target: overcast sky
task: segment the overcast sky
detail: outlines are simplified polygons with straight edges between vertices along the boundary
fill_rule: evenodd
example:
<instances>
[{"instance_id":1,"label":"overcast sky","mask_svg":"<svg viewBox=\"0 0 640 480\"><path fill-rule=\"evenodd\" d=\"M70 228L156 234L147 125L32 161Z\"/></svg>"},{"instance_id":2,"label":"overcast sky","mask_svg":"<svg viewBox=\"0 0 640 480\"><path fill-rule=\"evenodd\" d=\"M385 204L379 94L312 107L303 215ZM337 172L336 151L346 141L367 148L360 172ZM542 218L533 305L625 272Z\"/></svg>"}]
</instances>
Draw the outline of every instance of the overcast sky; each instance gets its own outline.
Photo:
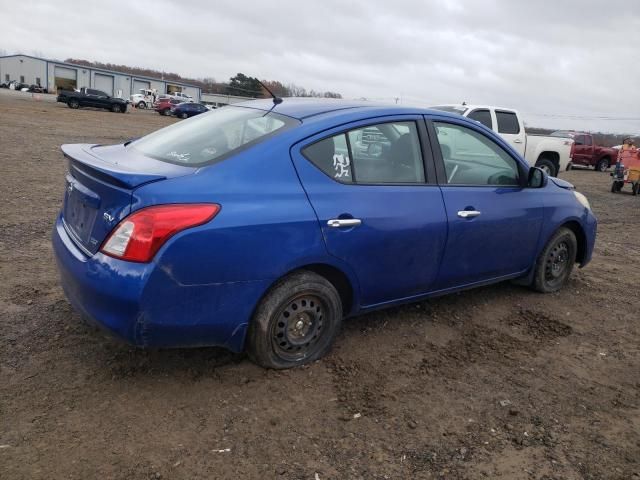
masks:
<instances>
[{"instance_id":1,"label":"overcast sky","mask_svg":"<svg viewBox=\"0 0 640 480\"><path fill-rule=\"evenodd\" d=\"M640 134L640 9L632 0L486 0L390 0L350 1L346 0L296 1L205 0L161 1L28 1L0 0L2 23L0 30L0 52L36 54L58 59L72 57L165 70L192 77L212 77L221 82L240 72L261 78L297 84L308 89L338 91L346 98L365 98L391 102L398 96L400 103L422 105L463 102L499 105L519 109L528 125L622 132Z\"/></svg>"}]
</instances>

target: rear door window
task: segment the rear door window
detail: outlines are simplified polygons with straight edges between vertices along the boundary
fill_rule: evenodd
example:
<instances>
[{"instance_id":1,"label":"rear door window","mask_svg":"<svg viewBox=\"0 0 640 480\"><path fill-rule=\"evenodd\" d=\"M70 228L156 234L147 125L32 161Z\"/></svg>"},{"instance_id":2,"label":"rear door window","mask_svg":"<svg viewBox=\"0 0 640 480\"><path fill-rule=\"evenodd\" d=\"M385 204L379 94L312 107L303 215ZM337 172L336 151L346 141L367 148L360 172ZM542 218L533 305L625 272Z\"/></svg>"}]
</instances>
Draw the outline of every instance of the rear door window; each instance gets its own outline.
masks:
<instances>
[{"instance_id":1,"label":"rear door window","mask_svg":"<svg viewBox=\"0 0 640 480\"><path fill-rule=\"evenodd\" d=\"M426 182L418 132L415 122L389 122L358 128L317 142L303 149L303 155L326 174L335 180L344 183L375 184L413 184Z\"/></svg>"},{"instance_id":2,"label":"rear door window","mask_svg":"<svg viewBox=\"0 0 640 480\"><path fill-rule=\"evenodd\" d=\"M492 130L492 120L490 111L487 109L478 109L471 112L468 116L468 118L477 121Z\"/></svg>"},{"instance_id":3,"label":"rear door window","mask_svg":"<svg viewBox=\"0 0 640 480\"><path fill-rule=\"evenodd\" d=\"M498 129L498 133L509 134L520 134L520 127L517 116L515 112L501 111L497 110L495 111Z\"/></svg>"}]
</instances>

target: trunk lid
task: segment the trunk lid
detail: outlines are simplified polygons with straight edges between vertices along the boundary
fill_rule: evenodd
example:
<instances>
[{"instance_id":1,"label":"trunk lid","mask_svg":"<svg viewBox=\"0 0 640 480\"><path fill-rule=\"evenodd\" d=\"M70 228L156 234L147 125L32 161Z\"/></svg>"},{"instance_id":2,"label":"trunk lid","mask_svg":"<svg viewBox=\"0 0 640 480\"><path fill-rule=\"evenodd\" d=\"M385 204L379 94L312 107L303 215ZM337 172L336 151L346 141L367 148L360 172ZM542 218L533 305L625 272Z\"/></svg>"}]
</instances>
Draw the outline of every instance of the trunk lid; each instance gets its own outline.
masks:
<instances>
[{"instance_id":1,"label":"trunk lid","mask_svg":"<svg viewBox=\"0 0 640 480\"><path fill-rule=\"evenodd\" d=\"M89 255L95 254L106 237L120 220L130 213L133 191L142 185L192 173L196 169L162 162L143 156L122 145L101 146L97 145L76 144L61 146L64 155L69 161L62 215L65 228L76 244Z\"/></svg>"}]
</instances>

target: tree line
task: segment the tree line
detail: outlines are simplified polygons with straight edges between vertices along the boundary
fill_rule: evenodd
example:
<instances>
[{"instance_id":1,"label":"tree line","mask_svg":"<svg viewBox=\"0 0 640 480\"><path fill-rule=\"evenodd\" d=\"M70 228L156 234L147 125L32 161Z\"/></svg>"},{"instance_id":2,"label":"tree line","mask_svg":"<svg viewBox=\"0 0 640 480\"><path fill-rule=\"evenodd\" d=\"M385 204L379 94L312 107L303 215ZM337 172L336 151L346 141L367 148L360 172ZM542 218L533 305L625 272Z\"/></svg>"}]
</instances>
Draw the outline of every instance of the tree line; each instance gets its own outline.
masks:
<instances>
[{"instance_id":1,"label":"tree line","mask_svg":"<svg viewBox=\"0 0 640 480\"><path fill-rule=\"evenodd\" d=\"M230 78L228 82L217 82L213 77L195 78L184 77L176 73L160 71L153 69L93 61L81 59L67 58L64 62L120 72L125 74L161 78L165 80L191 84L200 87L204 93L224 94L254 98L265 98L270 96L260 83L257 77L252 77L239 73ZM287 85L275 80L260 80L276 95L282 97L290 97L294 96L303 97L342 98L341 94L335 92L310 90L292 83Z\"/></svg>"}]
</instances>

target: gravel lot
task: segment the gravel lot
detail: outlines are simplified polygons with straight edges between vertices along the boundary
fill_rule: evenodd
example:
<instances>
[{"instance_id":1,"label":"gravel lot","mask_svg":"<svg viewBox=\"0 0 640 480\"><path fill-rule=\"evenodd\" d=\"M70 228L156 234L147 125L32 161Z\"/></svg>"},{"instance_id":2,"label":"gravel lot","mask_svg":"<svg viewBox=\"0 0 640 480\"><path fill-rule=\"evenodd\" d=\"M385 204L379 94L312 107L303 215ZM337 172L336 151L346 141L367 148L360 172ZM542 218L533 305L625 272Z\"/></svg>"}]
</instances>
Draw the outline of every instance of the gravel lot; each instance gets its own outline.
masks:
<instances>
[{"instance_id":1,"label":"gravel lot","mask_svg":"<svg viewBox=\"0 0 640 480\"><path fill-rule=\"evenodd\" d=\"M588 196L601 224L592 264L575 272L568 287L558 294L543 295L505 283L348 320L330 356L305 368L281 372L261 370L242 356L215 349L144 351L121 345L82 323L66 301L59 286L50 244L50 232L62 199L65 163L58 147L65 142L116 143L147 133L174 121L151 112L135 111L124 114L85 109L75 111L46 99L4 90L0 92L0 275L0 479L180 479L213 478L366 479L396 478L640 479L640 331L638 318L640 277L640 197L609 193L610 175L580 169L560 174Z\"/></svg>"}]
</instances>

